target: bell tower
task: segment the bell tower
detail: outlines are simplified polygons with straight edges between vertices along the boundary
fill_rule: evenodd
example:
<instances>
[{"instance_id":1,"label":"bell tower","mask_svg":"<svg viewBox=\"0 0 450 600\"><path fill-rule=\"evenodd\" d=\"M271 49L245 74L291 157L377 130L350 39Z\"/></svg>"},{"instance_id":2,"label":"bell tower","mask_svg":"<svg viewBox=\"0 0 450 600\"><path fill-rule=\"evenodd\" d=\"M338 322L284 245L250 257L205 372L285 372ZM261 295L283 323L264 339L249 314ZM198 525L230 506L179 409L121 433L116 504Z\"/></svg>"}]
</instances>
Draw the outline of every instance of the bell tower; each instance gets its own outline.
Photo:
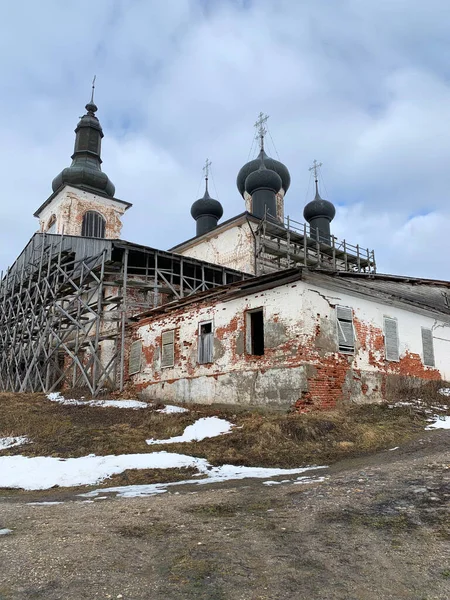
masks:
<instances>
[{"instance_id":1,"label":"bell tower","mask_svg":"<svg viewBox=\"0 0 450 600\"><path fill-rule=\"evenodd\" d=\"M93 78L91 98L85 108L87 113L82 116L75 130L76 137L71 165L63 169L54 179L52 183L53 192L34 214L40 221L39 232L80 236L119 239L122 226L121 217L131 204L115 198L115 186L101 168L101 142L104 134L96 113L98 109L94 101L95 77Z\"/></svg>"}]
</instances>

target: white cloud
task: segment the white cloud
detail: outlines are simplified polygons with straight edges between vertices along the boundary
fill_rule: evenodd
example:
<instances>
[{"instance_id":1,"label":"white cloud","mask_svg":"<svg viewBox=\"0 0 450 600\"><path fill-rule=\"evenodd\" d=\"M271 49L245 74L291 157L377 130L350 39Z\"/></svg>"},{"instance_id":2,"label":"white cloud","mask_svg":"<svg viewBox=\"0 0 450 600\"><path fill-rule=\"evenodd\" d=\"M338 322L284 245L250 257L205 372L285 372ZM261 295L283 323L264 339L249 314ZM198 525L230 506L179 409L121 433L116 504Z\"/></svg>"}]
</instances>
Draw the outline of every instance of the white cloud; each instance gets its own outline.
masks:
<instances>
[{"instance_id":1,"label":"white cloud","mask_svg":"<svg viewBox=\"0 0 450 600\"><path fill-rule=\"evenodd\" d=\"M252 124L261 109L270 114L270 129L281 157L292 173L292 186L286 198L286 208L293 218L301 221L309 183L309 165L315 157L324 162L325 195L339 206L332 230L352 243L375 248L379 271L450 279L450 269L444 256L447 245L443 232L450 223L449 186L450 135L445 131L450 118L449 69L445 59L450 49L450 5L444 0L397 0L296 3L289 0L234 1L176 0L164 2L80 0L76 5L49 0L32 3L20 0L4 9L0 25L0 67L8 90L0 98L0 173L2 182L0 268L10 265L38 226L32 214L51 192L51 179L70 162L76 123L88 98L92 75L97 74L96 100L105 134L103 145L104 169L116 186L117 196L134 204L124 218L124 238L164 249L192 236L196 227L188 211L200 192L201 168L207 155L213 160L213 176L227 218L243 210L243 202L235 186L235 175L247 159L253 136Z\"/></svg>"}]
</instances>

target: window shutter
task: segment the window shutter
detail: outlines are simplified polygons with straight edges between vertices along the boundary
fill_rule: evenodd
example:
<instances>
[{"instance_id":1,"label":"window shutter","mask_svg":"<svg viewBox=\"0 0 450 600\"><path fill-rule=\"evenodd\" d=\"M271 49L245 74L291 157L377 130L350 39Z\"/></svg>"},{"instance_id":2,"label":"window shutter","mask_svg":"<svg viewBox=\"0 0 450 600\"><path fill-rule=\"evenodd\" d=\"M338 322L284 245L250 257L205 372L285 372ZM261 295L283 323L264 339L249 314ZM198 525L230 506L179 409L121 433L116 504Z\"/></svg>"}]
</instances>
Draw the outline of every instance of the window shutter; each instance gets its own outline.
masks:
<instances>
[{"instance_id":1,"label":"window shutter","mask_svg":"<svg viewBox=\"0 0 450 600\"><path fill-rule=\"evenodd\" d=\"M423 356L423 365L428 366L434 367L435 365L434 351L433 342L433 338L432 329L422 328L422 334Z\"/></svg>"},{"instance_id":2,"label":"window shutter","mask_svg":"<svg viewBox=\"0 0 450 600\"><path fill-rule=\"evenodd\" d=\"M337 306L336 308L337 314L337 318L340 320L348 321L352 322L353 317L352 310L351 308L347 307Z\"/></svg>"},{"instance_id":3,"label":"window shutter","mask_svg":"<svg viewBox=\"0 0 450 600\"><path fill-rule=\"evenodd\" d=\"M132 343L130 348L129 363L129 375L137 373L141 370L142 342L138 340Z\"/></svg>"},{"instance_id":4,"label":"window shutter","mask_svg":"<svg viewBox=\"0 0 450 600\"><path fill-rule=\"evenodd\" d=\"M162 333L161 340L162 345L161 360L161 367L169 367L174 365L174 330Z\"/></svg>"},{"instance_id":5,"label":"window shutter","mask_svg":"<svg viewBox=\"0 0 450 600\"><path fill-rule=\"evenodd\" d=\"M337 318L338 338L339 350L345 352L354 352L354 340L353 317L352 308L337 306L336 309Z\"/></svg>"},{"instance_id":6,"label":"window shutter","mask_svg":"<svg viewBox=\"0 0 450 600\"><path fill-rule=\"evenodd\" d=\"M397 320L393 318L388 317L384 317L385 350L385 354L386 360L391 361L399 361L399 348L398 331L398 327Z\"/></svg>"}]
</instances>

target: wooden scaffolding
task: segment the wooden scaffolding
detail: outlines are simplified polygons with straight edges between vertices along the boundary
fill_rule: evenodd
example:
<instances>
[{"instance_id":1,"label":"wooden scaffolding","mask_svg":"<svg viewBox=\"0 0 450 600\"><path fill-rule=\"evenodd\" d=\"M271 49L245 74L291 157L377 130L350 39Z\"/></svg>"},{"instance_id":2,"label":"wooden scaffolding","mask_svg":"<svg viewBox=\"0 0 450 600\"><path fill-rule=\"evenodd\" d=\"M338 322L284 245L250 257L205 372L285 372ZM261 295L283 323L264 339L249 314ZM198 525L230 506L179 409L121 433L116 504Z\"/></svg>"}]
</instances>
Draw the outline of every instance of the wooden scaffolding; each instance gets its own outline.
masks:
<instances>
[{"instance_id":1,"label":"wooden scaffolding","mask_svg":"<svg viewBox=\"0 0 450 600\"><path fill-rule=\"evenodd\" d=\"M332 271L345 271L375 273L376 269L375 255L373 250L363 248L358 245L353 245L332 235L326 237L321 234L318 229L311 229L309 225L299 223L288 217L283 224L265 216L258 225L255 235L256 243L256 271L258 275L295 267L300 267L328 269Z\"/></svg>"},{"instance_id":2,"label":"wooden scaffolding","mask_svg":"<svg viewBox=\"0 0 450 600\"><path fill-rule=\"evenodd\" d=\"M131 316L143 310L249 277L241 272L182 256L118 240L109 240L36 233L14 264L0 280L0 390L22 392L51 392L64 386L86 388L94 397L103 388L122 389L124 384L125 330Z\"/></svg>"}]
</instances>

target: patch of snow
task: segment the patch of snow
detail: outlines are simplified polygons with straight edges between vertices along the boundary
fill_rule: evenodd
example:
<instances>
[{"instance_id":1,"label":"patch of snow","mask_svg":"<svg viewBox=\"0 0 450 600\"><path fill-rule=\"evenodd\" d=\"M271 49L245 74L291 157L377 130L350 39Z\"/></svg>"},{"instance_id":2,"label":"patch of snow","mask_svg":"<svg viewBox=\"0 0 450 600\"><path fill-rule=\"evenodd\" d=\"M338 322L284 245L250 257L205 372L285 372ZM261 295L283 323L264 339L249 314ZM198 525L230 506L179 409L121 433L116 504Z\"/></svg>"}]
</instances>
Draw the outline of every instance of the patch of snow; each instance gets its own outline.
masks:
<instances>
[{"instance_id":1,"label":"patch of snow","mask_svg":"<svg viewBox=\"0 0 450 600\"><path fill-rule=\"evenodd\" d=\"M264 484L262 485L271 486L278 485L286 483L289 483L293 480L288 479L286 480L282 480L280 481L276 480L272 480L261 482Z\"/></svg>"},{"instance_id":2,"label":"patch of snow","mask_svg":"<svg viewBox=\"0 0 450 600\"><path fill-rule=\"evenodd\" d=\"M166 492L168 487L187 483L199 485L248 478L259 478L266 479L277 476L298 475L307 471L325 468L313 466L290 469L250 467L230 465L211 466L206 459L175 453L155 452L146 454L134 454L100 457L93 455L76 458L69 458L10 456L0 457L0 487L19 488L27 490L40 490L58 486L65 487L83 485L93 485L101 482L112 475L120 473L128 469L158 469L194 467L207 477L203 479L193 478L182 482L142 485L123 486L100 489L81 495L88 498L95 497L114 492L123 497L145 496Z\"/></svg>"},{"instance_id":3,"label":"patch of snow","mask_svg":"<svg viewBox=\"0 0 450 600\"><path fill-rule=\"evenodd\" d=\"M439 391L440 394L446 396L450 397L450 388L441 388Z\"/></svg>"},{"instance_id":4,"label":"patch of snow","mask_svg":"<svg viewBox=\"0 0 450 600\"><path fill-rule=\"evenodd\" d=\"M448 416L437 416L435 417L433 422L432 422L425 428L426 430L439 429L450 429L450 416L446 415Z\"/></svg>"},{"instance_id":5,"label":"patch of snow","mask_svg":"<svg viewBox=\"0 0 450 600\"><path fill-rule=\"evenodd\" d=\"M326 477L299 477L295 482L294 480L294 484L303 484L316 483L320 483L324 481Z\"/></svg>"},{"instance_id":6,"label":"patch of snow","mask_svg":"<svg viewBox=\"0 0 450 600\"><path fill-rule=\"evenodd\" d=\"M5 438L0 438L0 451L3 450L13 447L21 445L28 442L29 441L27 437L3 437Z\"/></svg>"},{"instance_id":7,"label":"patch of snow","mask_svg":"<svg viewBox=\"0 0 450 600\"><path fill-rule=\"evenodd\" d=\"M63 504L63 502L59 501L44 501L40 502L30 502L26 504L29 505L36 506L47 505L54 505Z\"/></svg>"},{"instance_id":8,"label":"patch of snow","mask_svg":"<svg viewBox=\"0 0 450 600\"><path fill-rule=\"evenodd\" d=\"M206 459L201 459L179 454L162 452L156 452L147 454L133 454L102 456L98 457L94 455L76 458L68 458L11 456L0 457L0 487L19 488L29 490L49 489L54 486L65 487L83 485L94 485L114 474L120 473L128 469L159 469L189 467L200 467L205 471L207 463Z\"/></svg>"},{"instance_id":9,"label":"patch of snow","mask_svg":"<svg viewBox=\"0 0 450 600\"><path fill-rule=\"evenodd\" d=\"M84 401L86 400L67 399L58 392L47 394L48 399L53 402L57 402L64 405L79 406L102 407L108 407L128 409L141 409L150 407L148 403L135 400L92 400Z\"/></svg>"},{"instance_id":10,"label":"patch of snow","mask_svg":"<svg viewBox=\"0 0 450 600\"><path fill-rule=\"evenodd\" d=\"M399 401L388 405L388 408L402 407L415 406L422 404L420 400L416 400L418 401L409 402L403 401Z\"/></svg>"},{"instance_id":11,"label":"patch of snow","mask_svg":"<svg viewBox=\"0 0 450 600\"><path fill-rule=\"evenodd\" d=\"M249 467L245 467L230 465L225 465L218 467L213 467L203 459L196 459L203 462L196 466L208 476L202 480L192 479L179 482L161 483L156 484L123 486L99 489L79 495L85 497L94 497L103 493L116 493L118 497L126 498L150 496L167 492L169 487L187 484L192 484L201 485L248 478L265 478L283 475L299 474L306 471L327 468L326 466L313 466L294 469L288 469ZM190 492L194 494L197 492Z\"/></svg>"},{"instance_id":12,"label":"patch of snow","mask_svg":"<svg viewBox=\"0 0 450 600\"><path fill-rule=\"evenodd\" d=\"M162 414L168 414L181 413L188 412L190 411L186 408L178 406L170 405L166 405L163 409L159 409L155 412L158 412Z\"/></svg>"},{"instance_id":13,"label":"patch of snow","mask_svg":"<svg viewBox=\"0 0 450 600\"><path fill-rule=\"evenodd\" d=\"M4 529L0 529L0 535L7 535L12 533L12 530L10 529L6 529L6 528Z\"/></svg>"},{"instance_id":14,"label":"patch of snow","mask_svg":"<svg viewBox=\"0 0 450 600\"><path fill-rule=\"evenodd\" d=\"M233 425L226 420L215 417L206 417L199 419L193 424L186 427L182 435L163 440L151 439L146 440L147 445L180 443L185 442L200 441L204 439L216 437L230 432Z\"/></svg>"},{"instance_id":15,"label":"patch of snow","mask_svg":"<svg viewBox=\"0 0 450 600\"><path fill-rule=\"evenodd\" d=\"M398 447L394 447L388 450L390 451L394 451L400 448Z\"/></svg>"}]
</instances>

